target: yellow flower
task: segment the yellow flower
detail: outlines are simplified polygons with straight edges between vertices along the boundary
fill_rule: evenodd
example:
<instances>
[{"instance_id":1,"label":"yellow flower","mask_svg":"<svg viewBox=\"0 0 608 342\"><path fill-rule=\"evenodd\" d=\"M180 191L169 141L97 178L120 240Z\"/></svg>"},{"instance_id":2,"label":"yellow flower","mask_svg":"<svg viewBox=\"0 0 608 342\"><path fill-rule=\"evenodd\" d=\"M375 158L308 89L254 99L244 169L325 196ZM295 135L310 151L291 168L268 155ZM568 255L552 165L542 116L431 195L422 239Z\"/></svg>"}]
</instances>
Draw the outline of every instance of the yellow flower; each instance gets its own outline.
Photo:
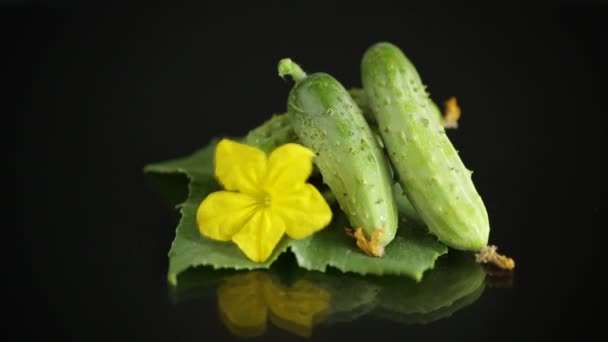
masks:
<instances>
[{"instance_id":1,"label":"yellow flower","mask_svg":"<svg viewBox=\"0 0 608 342\"><path fill-rule=\"evenodd\" d=\"M226 190L209 194L201 203L197 212L197 221L200 233L215 240L235 242L248 258L256 262L265 262L285 233L291 238L303 239L328 225L332 217L331 209L316 188L306 182L312 171L313 152L303 146L291 143L280 146L267 157L264 152L256 148L229 140L224 139L218 143L215 153L215 175Z\"/></svg>"},{"instance_id":2,"label":"yellow flower","mask_svg":"<svg viewBox=\"0 0 608 342\"><path fill-rule=\"evenodd\" d=\"M253 271L226 278L218 290L218 304L221 318L232 333L239 336L260 336L265 332L267 321L272 321L275 326L301 336L311 337L313 326L323 320L328 312L330 305L330 294L325 290L316 286L305 280L299 280L291 286L287 287L275 282L267 272Z\"/></svg>"}]
</instances>

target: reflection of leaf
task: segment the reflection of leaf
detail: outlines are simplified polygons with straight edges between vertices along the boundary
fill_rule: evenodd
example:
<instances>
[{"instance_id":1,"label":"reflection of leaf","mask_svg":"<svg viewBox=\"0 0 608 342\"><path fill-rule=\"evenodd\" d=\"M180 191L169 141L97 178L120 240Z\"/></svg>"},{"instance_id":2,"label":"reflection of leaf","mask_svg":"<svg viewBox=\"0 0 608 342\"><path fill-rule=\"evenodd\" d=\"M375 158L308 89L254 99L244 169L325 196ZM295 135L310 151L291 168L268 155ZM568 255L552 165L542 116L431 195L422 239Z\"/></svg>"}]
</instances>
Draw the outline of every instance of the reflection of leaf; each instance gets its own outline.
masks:
<instances>
[{"instance_id":1,"label":"reflection of leaf","mask_svg":"<svg viewBox=\"0 0 608 342\"><path fill-rule=\"evenodd\" d=\"M447 318L457 311L473 303L481 296L486 286L482 283L479 287L472 292L454 301L451 305L442 307L434 311L425 313L416 313L402 314L397 312L381 311L377 311L375 314L380 317L393 321L405 324L427 324L442 319Z\"/></svg>"},{"instance_id":2,"label":"reflection of leaf","mask_svg":"<svg viewBox=\"0 0 608 342\"><path fill-rule=\"evenodd\" d=\"M405 324L425 324L447 317L477 300L484 290L484 271L469 255L453 253L439 260L437 267L428 273L420 283L405 277L389 276L379 277L345 274L334 271L323 273L290 268L283 265L272 266L269 270L244 272L228 271L214 271L207 267L190 270L185 272L176 288L179 299L184 300L217 293L220 316L231 332L240 336L257 336L265 332L268 320L278 327L301 336L310 336L317 323L329 324L356 320L366 315L375 316ZM279 280L288 277L289 283Z\"/></svg>"},{"instance_id":3,"label":"reflection of leaf","mask_svg":"<svg viewBox=\"0 0 608 342\"><path fill-rule=\"evenodd\" d=\"M316 285L325 289L331 294L331 300L329 316L324 323L345 322L352 321L369 313L376 306L381 287L368 281L366 277L353 274L344 274L333 272L328 273L312 272L303 272L300 276Z\"/></svg>"},{"instance_id":4,"label":"reflection of leaf","mask_svg":"<svg viewBox=\"0 0 608 342\"><path fill-rule=\"evenodd\" d=\"M170 295L172 302L177 304L178 303L189 301L204 296L215 297L215 289L221 284L224 279L237 273L238 271L227 269L214 270L212 267L207 266L205 267L201 267L191 268L180 274L180 281L178 285L169 287Z\"/></svg>"},{"instance_id":5,"label":"reflection of leaf","mask_svg":"<svg viewBox=\"0 0 608 342\"><path fill-rule=\"evenodd\" d=\"M422 322L431 318L439 319L444 316L439 314L441 310L457 305L459 301L475 293L479 290L483 291L485 274L481 266L475 262L471 255L457 253L453 253L447 258L443 259L433 271L429 272L421 283L415 283L402 278L394 277L385 277L376 279L383 289L377 313L384 317L399 321L409 322L416 321ZM413 314L418 315L413 317L407 317Z\"/></svg>"},{"instance_id":6,"label":"reflection of leaf","mask_svg":"<svg viewBox=\"0 0 608 342\"><path fill-rule=\"evenodd\" d=\"M211 192L220 189L213 175L213 153L216 146L212 143L188 157L146 166L145 171L158 174L184 174L190 179L188 197L180 207L182 216L176 231L176 236L169 253L170 259L168 276L171 283L176 284L178 274L192 266L211 266L215 268L247 269L268 268L280 254L290 247L296 258L299 266L311 270L326 270L328 265L346 272L381 275L386 274L407 275L417 280L421 279L425 270L432 268L437 258L447 252L447 247L428 234L412 229L408 226L413 220L401 224L397 238L386 247L384 258L375 258L366 256L357 249L353 240L344 233L344 228L350 226L345 216L337 208L334 221L324 230L306 239L298 241L284 238L267 262L259 264L248 260L234 243L218 242L204 237L199 233L196 222L196 211L201 201ZM175 181L164 185L165 190L170 189L172 185L179 186Z\"/></svg>"},{"instance_id":7,"label":"reflection of leaf","mask_svg":"<svg viewBox=\"0 0 608 342\"><path fill-rule=\"evenodd\" d=\"M329 306L329 293L305 280L300 280L288 288L274 281L268 273L261 271L254 272L242 273L226 278L218 290L218 301L220 313L230 330L235 334L241 336L256 336L262 334L265 330L267 320L269 315L275 325L279 327L301 336L311 336L313 324L319 321Z\"/></svg>"}]
</instances>

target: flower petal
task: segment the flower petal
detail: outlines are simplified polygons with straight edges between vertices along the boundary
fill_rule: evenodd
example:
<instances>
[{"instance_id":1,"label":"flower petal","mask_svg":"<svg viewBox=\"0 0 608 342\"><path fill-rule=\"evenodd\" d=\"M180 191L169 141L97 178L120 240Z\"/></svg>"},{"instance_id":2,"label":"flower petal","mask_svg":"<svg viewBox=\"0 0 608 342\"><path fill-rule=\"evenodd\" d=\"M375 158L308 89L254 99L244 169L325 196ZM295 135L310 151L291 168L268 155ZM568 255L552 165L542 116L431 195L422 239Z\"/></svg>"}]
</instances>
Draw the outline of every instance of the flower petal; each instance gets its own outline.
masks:
<instances>
[{"instance_id":1,"label":"flower petal","mask_svg":"<svg viewBox=\"0 0 608 342\"><path fill-rule=\"evenodd\" d=\"M270 155L268 159L268 164L266 176L264 180L264 188L273 193L299 186L305 182L312 172L312 161L314 154L311 150L301 145L293 143L289 143L276 148Z\"/></svg>"},{"instance_id":2,"label":"flower petal","mask_svg":"<svg viewBox=\"0 0 608 342\"><path fill-rule=\"evenodd\" d=\"M323 197L313 185L306 184L297 191L275 195L272 202L277 204L272 208L276 213L282 217L285 223L285 229L288 236L295 239L302 239L320 230L328 225L332 218L332 213L331 209Z\"/></svg>"},{"instance_id":3,"label":"flower petal","mask_svg":"<svg viewBox=\"0 0 608 342\"><path fill-rule=\"evenodd\" d=\"M266 171L267 158L264 152L256 148L227 139L223 139L217 145L215 155L215 175L226 190L237 191L248 193L255 193Z\"/></svg>"},{"instance_id":4,"label":"flower petal","mask_svg":"<svg viewBox=\"0 0 608 342\"><path fill-rule=\"evenodd\" d=\"M228 241L235 235L251 217L256 207L256 199L250 195L226 191L218 191L210 194L203 200L198 209L197 214L197 222L200 233L215 240Z\"/></svg>"},{"instance_id":5,"label":"flower petal","mask_svg":"<svg viewBox=\"0 0 608 342\"><path fill-rule=\"evenodd\" d=\"M231 238L247 256L252 260L256 262L263 262L267 260L285 232L285 225L281 218L272 214L271 210L267 209L259 209L254 212L250 219L240 231Z\"/></svg>"}]
</instances>

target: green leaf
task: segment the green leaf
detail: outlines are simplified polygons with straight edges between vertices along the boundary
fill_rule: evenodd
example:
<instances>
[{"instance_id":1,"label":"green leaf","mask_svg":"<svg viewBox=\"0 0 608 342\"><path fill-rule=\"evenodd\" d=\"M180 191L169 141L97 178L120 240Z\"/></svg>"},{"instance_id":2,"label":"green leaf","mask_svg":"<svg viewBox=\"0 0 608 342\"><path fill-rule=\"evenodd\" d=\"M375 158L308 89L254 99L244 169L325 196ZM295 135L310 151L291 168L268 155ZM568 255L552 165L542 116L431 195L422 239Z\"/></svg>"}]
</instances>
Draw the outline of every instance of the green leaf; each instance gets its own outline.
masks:
<instances>
[{"instance_id":1,"label":"green leaf","mask_svg":"<svg viewBox=\"0 0 608 342\"><path fill-rule=\"evenodd\" d=\"M441 243L434 237L410 226L406 222L401 222L397 235L393 241L386 247L384 256L380 258L367 256L357 248L353 239L345 234L344 228L351 226L343 213L337 212L331 225L320 232L306 239L290 242L291 249L301 267L311 270L325 271L328 265L334 267L344 272L351 272L362 274L384 275L388 274L397 275L406 275L420 281L425 270L433 268L436 259L447 252L447 247Z\"/></svg>"},{"instance_id":2,"label":"green leaf","mask_svg":"<svg viewBox=\"0 0 608 342\"><path fill-rule=\"evenodd\" d=\"M182 173L189 177L191 180L196 178L201 179L213 178L214 172L213 162L215 146L216 146L217 140L212 140L207 146L188 156L158 163L151 164L144 166L144 171L150 173L170 174L177 173Z\"/></svg>"},{"instance_id":3,"label":"green leaf","mask_svg":"<svg viewBox=\"0 0 608 342\"><path fill-rule=\"evenodd\" d=\"M288 246L288 241L284 238L279 244L269 259L264 263L257 263L250 260L241 252L235 244L212 240L202 236L199 232L196 221L196 212L201 201L210 193L221 189L213 176L213 154L215 147L214 142L203 149L196 152L191 156L156 164L152 164L145 167L145 172L172 173L183 173L190 179L188 199L179 206L182 217L177 227L175 239L172 244L169 254L170 258L168 276L169 281L175 286L178 274L193 266L211 266L216 269L222 268L241 269L247 269L268 268L274 261Z\"/></svg>"},{"instance_id":4,"label":"green leaf","mask_svg":"<svg viewBox=\"0 0 608 342\"><path fill-rule=\"evenodd\" d=\"M186 201L178 206L182 216L176 230L176 236L169 253L170 260L168 278L172 284L176 284L178 274L193 266L210 266L214 268L247 269L268 268L282 252L290 248L300 266L307 269L325 271L329 265L344 272L380 275L388 274L409 276L417 280L421 279L425 270L433 268L436 259L447 252L447 247L421 229L417 229L415 220L409 220L400 226L397 237L386 248L383 258L368 257L357 248L354 240L345 234L344 228L350 226L344 214L336 209L334 221L324 230L306 239L300 240L283 239L266 263L256 263L249 260L234 243L214 241L200 235L196 221L196 212L201 201L211 192L220 190L213 173L213 157L215 142L187 157L145 166L145 172L160 174L171 174L180 173L189 177L188 194Z\"/></svg>"},{"instance_id":5,"label":"green leaf","mask_svg":"<svg viewBox=\"0 0 608 342\"><path fill-rule=\"evenodd\" d=\"M208 265L217 268L249 269L268 268L287 247L288 243L287 239L283 239L269 258L265 263L257 263L248 259L235 244L212 240L202 236L199 232L196 221L196 212L202 199L213 190L218 189L208 184L191 181L190 186L190 195L188 199L181 207L182 218L176 230L176 236L169 253L170 260L168 278L173 285L177 282L176 278L179 273L192 266Z\"/></svg>"}]
</instances>

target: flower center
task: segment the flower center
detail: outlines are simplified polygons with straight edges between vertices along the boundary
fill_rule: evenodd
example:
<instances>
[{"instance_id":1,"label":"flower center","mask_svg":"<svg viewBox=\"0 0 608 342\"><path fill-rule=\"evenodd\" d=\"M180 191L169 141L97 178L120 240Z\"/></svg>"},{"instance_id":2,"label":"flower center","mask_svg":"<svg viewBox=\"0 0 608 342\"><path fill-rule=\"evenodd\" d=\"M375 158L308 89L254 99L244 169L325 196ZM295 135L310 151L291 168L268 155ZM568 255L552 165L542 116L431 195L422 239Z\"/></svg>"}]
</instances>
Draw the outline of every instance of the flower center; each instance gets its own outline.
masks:
<instances>
[{"instance_id":1,"label":"flower center","mask_svg":"<svg viewBox=\"0 0 608 342\"><path fill-rule=\"evenodd\" d=\"M261 193L259 197L259 206L266 207L270 207L272 202L271 195L267 192L265 191Z\"/></svg>"}]
</instances>

